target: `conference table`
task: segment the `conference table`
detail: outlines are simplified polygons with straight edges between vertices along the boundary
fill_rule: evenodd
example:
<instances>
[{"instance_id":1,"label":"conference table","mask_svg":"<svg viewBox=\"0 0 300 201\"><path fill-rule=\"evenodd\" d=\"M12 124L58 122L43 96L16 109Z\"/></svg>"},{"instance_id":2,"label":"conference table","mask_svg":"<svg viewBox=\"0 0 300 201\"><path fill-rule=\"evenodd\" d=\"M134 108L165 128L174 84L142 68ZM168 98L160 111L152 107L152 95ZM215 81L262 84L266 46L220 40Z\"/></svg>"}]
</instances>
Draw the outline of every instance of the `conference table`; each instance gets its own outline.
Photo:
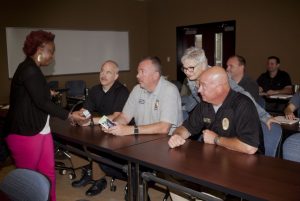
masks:
<instances>
[{"instance_id":1,"label":"conference table","mask_svg":"<svg viewBox=\"0 0 300 201\"><path fill-rule=\"evenodd\" d=\"M300 200L300 163L285 160L277 158L273 158L260 155L249 155L236 152L217 146L189 140L183 145L174 149L170 149L167 144L168 138L150 141L146 143L115 150L120 156L131 162L140 166L150 168L161 173L171 175L175 177L214 189L222 192L230 194L249 200L280 200L285 201Z\"/></svg>"},{"instance_id":2,"label":"conference table","mask_svg":"<svg viewBox=\"0 0 300 201\"><path fill-rule=\"evenodd\" d=\"M200 185L249 200L299 200L300 196L300 163L258 155L248 155L229 150L218 146L206 144L200 142L189 140L182 146L174 149L170 149L167 143L169 138L165 135L134 135L121 137L108 134L102 132L99 126L93 126L81 127L71 126L68 121L63 121L52 117L50 122L54 136L64 139L69 142L84 146L100 152L108 153L118 158L128 161L128 176L130 200L139 200L139 197L133 198L133 191L137 191L137 195L139 195L139 189L134 188L132 179L138 178L136 182L141 181L141 177L134 177L132 167L136 167L138 171L144 167ZM135 175L141 175L139 171Z\"/></svg>"},{"instance_id":3,"label":"conference table","mask_svg":"<svg viewBox=\"0 0 300 201\"><path fill-rule=\"evenodd\" d=\"M99 125L80 127L82 126L72 126L68 120L64 121L57 118L50 118L50 124L52 132L55 138L63 139L69 146L65 146L68 150L75 153L86 157L91 158L96 161L106 163L110 165L115 165L108 159L96 157L95 154L107 153L113 155L115 150L122 148L144 143L154 140L161 139L167 136L163 134L143 135L117 136L115 136L110 134L104 133ZM131 178L131 172L127 172L128 176L129 195L133 196L131 186L133 186ZM132 196L130 200L133 200ZM80 147L78 151L78 146Z\"/></svg>"}]
</instances>

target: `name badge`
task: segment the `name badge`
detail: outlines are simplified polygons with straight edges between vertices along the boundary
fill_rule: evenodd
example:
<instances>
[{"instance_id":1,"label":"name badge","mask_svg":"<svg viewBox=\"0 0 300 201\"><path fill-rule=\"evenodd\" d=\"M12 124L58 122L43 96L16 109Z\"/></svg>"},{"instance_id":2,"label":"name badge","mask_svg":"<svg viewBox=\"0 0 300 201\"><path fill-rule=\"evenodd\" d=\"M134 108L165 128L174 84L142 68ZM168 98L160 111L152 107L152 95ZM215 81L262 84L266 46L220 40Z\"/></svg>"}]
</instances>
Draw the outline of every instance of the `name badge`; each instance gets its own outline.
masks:
<instances>
[{"instance_id":1,"label":"name badge","mask_svg":"<svg viewBox=\"0 0 300 201\"><path fill-rule=\"evenodd\" d=\"M204 116L203 121L205 123L206 123L210 124L211 123L211 119L209 118L205 118Z\"/></svg>"},{"instance_id":2,"label":"name badge","mask_svg":"<svg viewBox=\"0 0 300 201\"><path fill-rule=\"evenodd\" d=\"M159 106L159 100L156 100L156 101L154 105L154 110L158 110Z\"/></svg>"},{"instance_id":3,"label":"name badge","mask_svg":"<svg viewBox=\"0 0 300 201\"><path fill-rule=\"evenodd\" d=\"M139 104L144 104L145 102L145 100L143 99L139 99Z\"/></svg>"}]
</instances>

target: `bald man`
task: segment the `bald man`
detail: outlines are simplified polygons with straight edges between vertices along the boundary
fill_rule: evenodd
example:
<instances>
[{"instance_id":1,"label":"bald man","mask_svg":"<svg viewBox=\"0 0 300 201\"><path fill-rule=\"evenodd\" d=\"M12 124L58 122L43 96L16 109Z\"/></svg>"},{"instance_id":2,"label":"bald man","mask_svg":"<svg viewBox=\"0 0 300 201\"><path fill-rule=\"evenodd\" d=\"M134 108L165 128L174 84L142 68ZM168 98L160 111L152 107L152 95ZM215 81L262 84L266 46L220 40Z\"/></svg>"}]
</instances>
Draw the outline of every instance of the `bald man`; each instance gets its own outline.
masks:
<instances>
[{"instance_id":1,"label":"bald man","mask_svg":"<svg viewBox=\"0 0 300 201\"><path fill-rule=\"evenodd\" d=\"M115 61L109 60L102 64L100 68L99 79L100 83L92 87L89 92L89 95L83 106L83 110L87 110L91 113L95 114L96 117L93 117L93 123L98 124L100 117L104 115L108 116L108 118L112 120L120 115L129 95L128 89L122 84L118 81L119 73L119 69L118 65ZM87 166L83 169L82 176L79 180L73 182L72 185L74 187L80 187L92 183L93 185L86 191L86 195L91 196L96 195L100 193L106 188L107 184L105 177L100 178L100 179L93 182L92 177L92 172L91 167ZM108 175L113 176L117 178L127 178L118 169L108 166L104 164L99 164L101 169ZM85 126L90 125L90 119L88 119L88 122L84 122L80 125Z\"/></svg>"},{"instance_id":2,"label":"bald man","mask_svg":"<svg viewBox=\"0 0 300 201\"><path fill-rule=\"evenodd\" d=\"M224 69L220 67L213 67L203 71L198 81L200 85L198 92L201 94L203 101L197 105L188 119L184 122L182 126L178 127L174 132L168 143L171 148L181 146L190 135L197 134L202 131L204 143L213 144L224 147L228 149L248 154L264 153L263 138L259 118L253 102L246 96L230 89L227 75Z\"/></svg>"},{"instance_id":3,"label":"bald man","mask_svg":"<svg viewBox=\"0 0 300 201\"><path fill-rule=\"evenodd\" d=\"M105 115L112 120L116 118L121 112L126 102L129 95L128 89L122 84L118 81L119 73L119 68L116 62L111 60L107 60L102 64L100 68L99 79L100 84L98 84L92 87L89 92L89 95L83 106L83 108L87 110L91 113L96 113L96 116L101 116ZM93 117L94 123L98 123L100 117ZM90 121L82 125L84 126L89 125Z\"/></svg>"}]
</instances>

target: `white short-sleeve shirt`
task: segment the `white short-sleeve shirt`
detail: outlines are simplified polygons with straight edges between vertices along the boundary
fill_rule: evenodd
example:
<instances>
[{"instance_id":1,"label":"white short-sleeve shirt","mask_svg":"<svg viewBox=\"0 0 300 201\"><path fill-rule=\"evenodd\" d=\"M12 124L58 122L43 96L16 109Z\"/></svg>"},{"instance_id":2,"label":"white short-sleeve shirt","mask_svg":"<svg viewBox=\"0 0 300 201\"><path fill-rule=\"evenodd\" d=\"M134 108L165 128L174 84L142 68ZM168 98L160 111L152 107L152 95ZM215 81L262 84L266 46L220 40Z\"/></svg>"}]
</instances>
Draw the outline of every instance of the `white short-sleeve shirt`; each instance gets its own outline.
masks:
<instances>
[{"instance_id":1,"label":"white short-sleeve shirt","mask_svg":"<svg viewBox=\"0 0 300 201\"><path fill-rule=\"evenodd\" d=\"M160 122L167 122L173 124L168 134L172 134L173 130L181 124L183 120L181 106L181 100L179 92L176 86L170 82L161 77L158 84L153 92L150 93L144 89L138 84L134 88L130 94L128 99L123 109L123 113L130 119L134 118L136 125L146 125L155 123Z\"/></svg>"}]
</instances>

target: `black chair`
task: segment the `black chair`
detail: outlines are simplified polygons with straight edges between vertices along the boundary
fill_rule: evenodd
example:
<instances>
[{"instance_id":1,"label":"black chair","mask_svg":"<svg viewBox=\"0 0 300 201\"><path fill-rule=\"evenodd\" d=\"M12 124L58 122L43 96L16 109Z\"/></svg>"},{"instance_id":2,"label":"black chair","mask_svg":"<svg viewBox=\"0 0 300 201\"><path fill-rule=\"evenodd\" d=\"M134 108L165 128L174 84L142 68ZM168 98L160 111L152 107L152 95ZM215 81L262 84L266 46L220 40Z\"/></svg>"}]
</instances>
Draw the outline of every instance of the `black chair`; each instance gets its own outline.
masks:
<instances>
[{"instance_id":1,"label":"black chair","mask_svg":"<svg viewBox=\"0 0 300 201\"><path fill-rule=\"evenodd\" d=\"M87 165L74 168L74 166L71 159L71 156L68 150L67 149L66 142L65 142L61 139L56 139L54 135L55 154L55 169L58 170L61 175L65 175L68 174L69 179L73 180L74 178L75 180L76 176L75 170L85 168ZM78 101L78 102L74 104L70 110L71 111L76 111L83 107L83 101ZM69 165L67 166L65 162L68 162ZM91 165L91 161L90 160L90 164L88 165Z\"/></svg>"},{"instance_id":2,"label":"black chair","mask_svg":"<svg viewBox=\"0 0 300 201\"><path fill-rule=\"evenodd\" d=\"M51 97L52 102L53 102L58 105L61 106L62 106L62 94L60 90L59 89L59 82L57 80L53 80L48 82L48 87L49 85L50 90L52 90L56 92L58 92L58 94L54 96Z\"/></svg>"},{"instance_id":3,"label":"black chair","mask_svg":"<svg viewBox=\"0 0 300 201\"><path fill-rule=\"evenodd\" d=\"M59 174L64 175L68 174L68 176L70 180L74 180L77 176L75 171L78 170L83 170L92 167L92 160L89 158L87 158L88 162L89 163L81 166L75 167L74 166L71 157L71 155L69 151L70 148L79 150L84 151L81 145L73 144L70 142L66 142L62 139L57 139L54 135L55 155L55 169L59 171ZM70 151L73 152L71 149Z\"/></svg>"},{"instance_id":4,"label":"black chair","mask_svg":"<svg viewBox=\"0 0 300 201\"><path fill-rule=\"evenodd\" d=\"M48 84L49 88L53 90L57 90L59 86L59 82L56 80L51 80L53 81L49 81Z\"/></svg>"},{"instance_id":5,"label":"black chair","mask_svg":"<svg viewBox=\"0 0 300 201\"><path fill-rule=\"evenodd\" d=\"M86 84L84 80L70 80L65 83L65 88L68 89L66 93L66 103L67 101L66 109L70 109L79 101L84 101L85 99L86 88Z\"/></svg>"}]
</instances>

